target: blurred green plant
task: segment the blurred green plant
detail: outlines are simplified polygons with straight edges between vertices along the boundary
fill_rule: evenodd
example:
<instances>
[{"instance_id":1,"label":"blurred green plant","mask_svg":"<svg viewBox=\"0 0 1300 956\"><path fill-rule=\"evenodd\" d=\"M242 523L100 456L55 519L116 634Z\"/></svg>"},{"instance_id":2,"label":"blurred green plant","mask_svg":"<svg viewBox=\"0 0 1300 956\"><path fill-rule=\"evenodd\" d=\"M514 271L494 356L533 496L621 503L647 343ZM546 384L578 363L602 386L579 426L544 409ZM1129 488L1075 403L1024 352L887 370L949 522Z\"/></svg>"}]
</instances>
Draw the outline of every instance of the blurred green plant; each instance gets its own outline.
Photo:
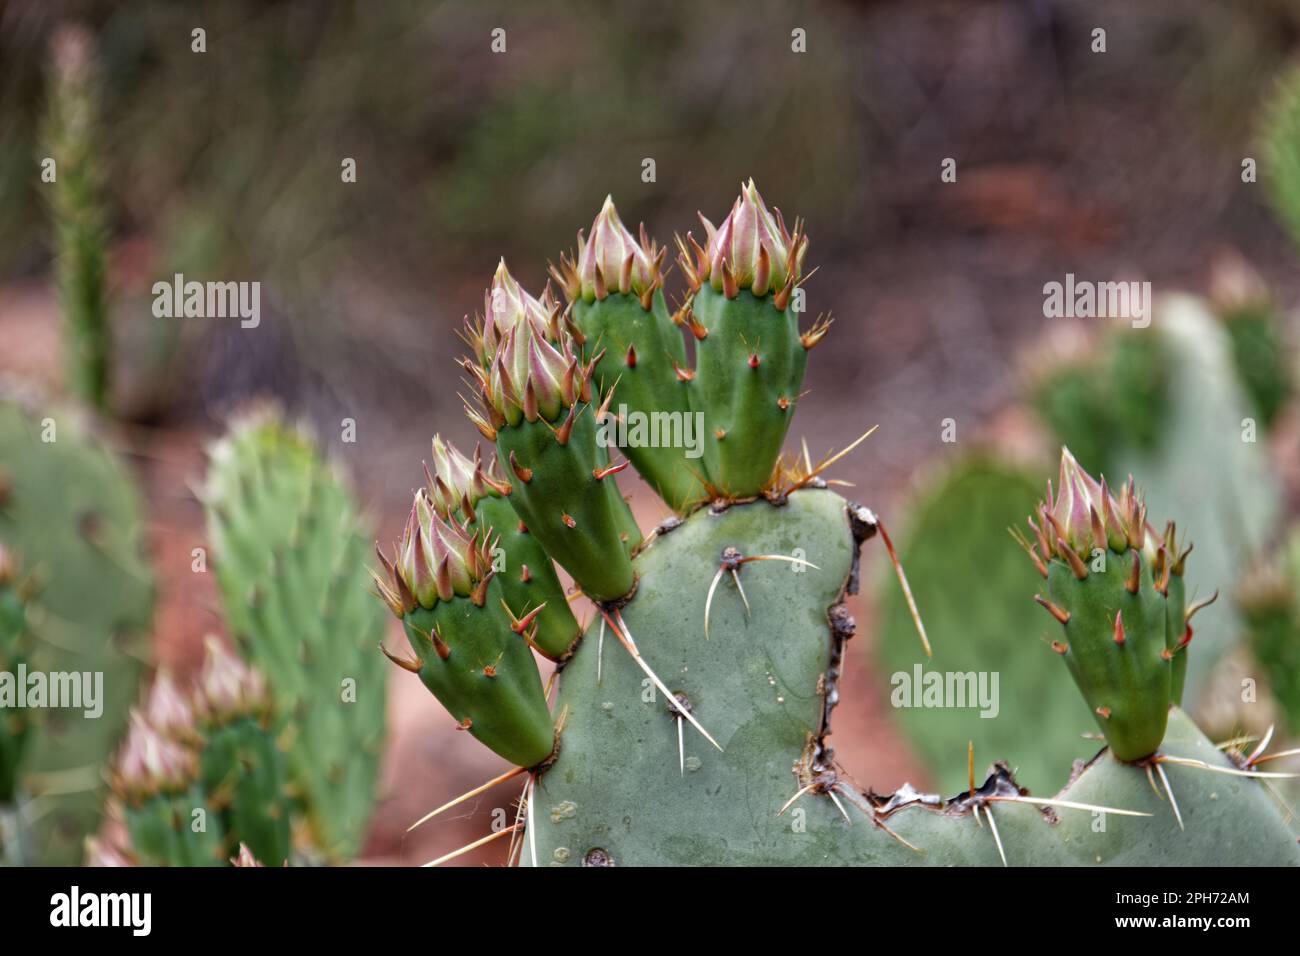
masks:
<instances>
[{"instance_id":1,"label":"blurred green plant","mask_svg":"<svg viewBox=\"0 0 1300 956\"><path fill-rule=\"evenodd\" d=\"M1262 163L1261 178L1266 185L1274 210L1298 247L1300 247L1300 65L1281 77L1271 99L1265 106L1262 124Z\"/></svg>"},{"instance_id":2,"label":"blurred green plant","mask_svg":"<svg viewBox=\"0 0 1300 956\"><path fill-rule=\"evenodd\" d=\"M1288 732L1294 737L1300 737L1300 603L1296 600L1300 589L1300 528L1293 528L1272 558L1257 563L1245 577L1236 596L1241 610L1249 648L1266 675L1270 689L1285 718Z\"/></svg>"},{"instance_id":3,"label":"blurred green plant","mask_svg":"<svg viewBox=\"0 0 1300 956\"><path fill-rule=\"evenodd\" d=\"M68 866L80 861L85 836L98 828L104 791L102 766L122 735L148 651L155 586L144 552L144 530L135 486L122 462L63 408L36 411L35 406L0 398L0 538L23 571L26 629L21 655L30 671L102 674L101 714L93 718L80 709L33 710L27 740L14 771L16 802L26 834L24 862Z\"/></svg>"},{"instance_id":4,"label":"blurred green plant","mask_svg":"<svg viewBox=\"0 0 1300 956\"><path fill-rule=\"evenodd\" d=\"M372 813L385 725L386 687L383 659L377 649L384 631L381 606L367 594L367 544L356 505L349 490L302 431L288 427L272 409L258 409L234 421L227 435L211 449L211 463L203 494L216 572L229 632L244 656L266 679L274 709L292 727L288 752L291 777L310 828L311 843L330 860L348 860L358 852Z\"/></svg>"},{"instance_id":5,"label":"blurred green plant","mask_svg":"<svg viewBox=\"0 0 1300 956\"><path fill-rule=\"evenodd\" d=\"M1228 334L1238 378L1259 417L1259 422L1266 430L1271 428L1294 393L1294 374L1292 354L1285 339L1279 310L1262 276L1239 254L1223 254L1215 262L1211 270L1210 300L1215 313L1222 319Z\"/></svg>"},{"instance_id":6,"label":"blurred green plant","mask_svg":"<svg viewBox=\"0 0 1300 956\"><path fill-rule=\"evenodd\" d=\"M104 203L104 169L101 157L100 77L91 34L83 27L65 26L54 37L47 109L43 132L42 182L47 183L54 230L67 382L70 392L99 411L107 411L110 400L112 364L112 335L105 275L108 226Z\"/></svg>"},{"instance_id":7,"label":"blurred green plant","mask_svg":"<svg viewBox=\"0 0 1300 956\"><path fill-rule=\"evenodd\" d=\"M264 678L228 651L214 638L209 638L203 671L192 694L184 693L166 672L156 674L142 709L133 712L130 733L109 774L130 839L125 847L108 840L92 845L91 862L103 864L106 850L125 860L153 865L211 866L234 860L243 847L263 864L281 866L290 860L291 804L284 747L279 738L281 725L273 716Z\"/></svg>"}]
</instances>

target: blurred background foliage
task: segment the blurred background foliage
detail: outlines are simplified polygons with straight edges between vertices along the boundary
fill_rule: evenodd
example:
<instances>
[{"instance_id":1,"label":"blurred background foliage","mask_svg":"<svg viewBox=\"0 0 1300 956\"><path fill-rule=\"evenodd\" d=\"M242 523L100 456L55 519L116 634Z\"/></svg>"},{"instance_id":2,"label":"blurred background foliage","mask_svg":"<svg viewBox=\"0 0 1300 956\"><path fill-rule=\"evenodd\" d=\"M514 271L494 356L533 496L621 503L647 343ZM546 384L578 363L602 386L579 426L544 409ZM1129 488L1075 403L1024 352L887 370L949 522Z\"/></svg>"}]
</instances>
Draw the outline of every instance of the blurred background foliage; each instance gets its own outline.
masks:
<instances>
[{"instance_id":1,"label":"blurred background foliage","mask_svg":"<svg viewBox=\"0 0 1300 956\"><path fill-rule=\"evenodd\" d=\"M105 0L10 0L1 13L0 276L41 273L48 266L48 234L34 177L50 35L69 18L90 25L98 37L105 125L103 150L123 337L140 368L124 370L124 411L142 418L191 412L254 389L347 402L351 392L398 386L416 408L448 399L442 375L429 375L428 350L470 309L498 254L532 287L609 190L630 222L644 219L661 241L692 225L700 197L727 197L741 177L753 175L773 200L808 218L818 260L833 279L813 288L817 306L851 314L862 307L854 279L864 258L890 263L938 230L949 236L1029 233L1067 250L1114 239L1108 259L1124 264L1129 243L1185 254L1189 220L1235 219L1233 176L1204 169L1248 140L1256 105L1300 33L1300 9L1292 2L1092 3L822 3L558 2L522 7L490 3L112 2ZM174 273L262 280L275 320L252 353L227 329L183 329L186 338L222 339L214 349L176 348L177 324L153 319L142 306L153 279ZM935 188L937 158L950 154L962 164L955 198ZM1094 23L1112 26L1107 55L1092 55L1083 41ZM798 24L808 31L809 54L791 55L789 31ZM357 160L358 181L340 189L341 158ZM928 249L932 268L950 257L949 238ZM490 30L506 26L506 53L489 50ZM190 30L206 29L207 53L190 52ZM657 183L640 182L645 157L656 162ZM1003 247L1004 268L1026 253Z\"/></svg>"}]
</instances>

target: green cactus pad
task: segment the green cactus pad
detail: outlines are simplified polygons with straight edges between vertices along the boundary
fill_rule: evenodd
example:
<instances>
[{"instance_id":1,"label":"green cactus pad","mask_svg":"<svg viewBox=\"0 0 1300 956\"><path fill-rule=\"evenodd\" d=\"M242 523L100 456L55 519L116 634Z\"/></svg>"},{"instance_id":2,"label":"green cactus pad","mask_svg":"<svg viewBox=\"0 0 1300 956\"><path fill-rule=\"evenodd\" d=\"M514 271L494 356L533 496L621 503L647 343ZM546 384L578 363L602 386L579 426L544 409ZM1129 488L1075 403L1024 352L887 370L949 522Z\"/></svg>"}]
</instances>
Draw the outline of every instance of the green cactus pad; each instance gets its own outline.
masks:
<instances>
[{"instance_id":1,"label":"green cactus pad","mask_svg":"<svg viewBox=\"0 0 1300 956\"><path fill-rule=\"evenodd\" d=\"M595 377L602 399L613 389L612 415L622 406L645 422L660 421L682 440L651 442L628 441L621 449L640 474L674 511L681 513L709 498L701 479L706 469L702 458L688 458L684 440L685 429L696 427L692 400L693 382L681 380L677 372L688 368L682 334L669 317L662 291L655 292L650 310L644 309L636 296L615 293L589 303L579 298L573 305L573 319L585 337L584 358L587 362L603 349L604 355L595 367ZM703 438L690 433L697 442Z\"/></svg>"},{"instance_id":2,"label":"green cactus pad","mask_svg":"<svg viewBox=\"0 0 1300 956\"><path fill-rule=\"evenodd\" d=\"M519 766L532 767L547 759L554 745L553 730L537 665L524 639L511 630L511 617L500 605L503 595L497 578L488 585L486 602L480 609L467 597L438 602L431 611L420 607L406 614L403 621L408 640L420 663L419 678L468 732L505 759ZM447 655L444 659L430 636L438 633Z\"/></svg>"},{"instance_id":3,"label":"green cactus pad","mask_svg":"<svg viewBox=\"0 0 1300 956\"><path fill-rule=\"evenodd\" d=\"M853 564L853 545L842 499L825 490L796 492L782 508L763 501L734 506L719 514L700 510L674 531L660 535L638 556L639 593L623 610L624 620L647 661L674 692L686 693L694 715L725 749L719 754L687 724L684 728L686 770L679 767L677 718L612 634L606 633L602 648L594 626L562 674L557 709L568 708L557 761L540 779L534 816L539 860L580 864L590 849L604 849L620 863L717 864L807 860L786 837L790 825L775 813L799 785L790 769L820 725L827 695L833 695L827 608L836 603ZM707 590L727 545L749 554L790 554L799 547L816 567L797 573L788 562L754 562L738 572L752 609L749 620L730 576L718 587L711 609L708 640L703 633Z\"/></svg>"},{"instance_id":4,"label":"green cactus pad","mask_svg":"<svg viewBox=\"0 0 1300 956\"><path fill-rule=\"evenodd\" d=\"M221 850L221 858L230 858L238 854L240 842L246 844L258 860L268 866L281 866L290 856L290 804L286 793L288 778L286 758L280 749L271 726L256 717L244 716L223 724L203 728L203 744L199 759L201 782L208 804L220 811L225 837Z\"/></svg>"},{"instance_id":5,"label":"green cactus pad","mask_svg":"<svg viewBox=\"0 0 1300 956\"><path fill-rule=\"evenodd\" d=\"M1131 595L1125 587L1133 553L1107 552L1104 571L1099 560L1091 565L1087 578L1080 581L1063 561L1052 559L1046 588L1049 599L1071 615L1062 629L1063 658L1117 758L1130 762L1154 754L1164 736L1168 710L1172 700L1172 660L1163 656L1167 650L1165 603L1153 585L1150 566L1143 562L1139 592ZM1115 643L1115 613L1121 614L1125 636L1122 644Z\"/></svg>"},{"instance_id":6,"label":"green cactus pad","mask_svg":"<svg viewBox=\"0 0 1300 956\"><path fill-rule=\"evenodd\" d=\"M103 445L91 437L69 410L0 399L0 536L31 580L32 594L26 615L30 634L27 666L31 671L103 674L102 714L92 718L75 709L38 712L19 772L19 788L40 807L23 816L34 821L25 843L36 855L27 862L45 865L74 865L81 859L85 837L99 826L104 792L102 762L117 748L147 655L155 589L144 553L144 533L136 490L124 465Z\"/></svg>"},{"instance_id":7,"label":"green cactus pad","mask_svg":"<svg viewBox=\"0 0 1300 956\"><path fill-rule=\"evenodd\" d=\"M351 495L305 437L280 423L275 415L264 411L235 422L228 436L214 447L204 498L217 578L230 632L246 658L263 673L271 689L276 713L290 724L289 767L320 850L333 859L348 859L358 851L370 819L384 731L386 690L384 661L376 649L383 634L382 608L366 592L367 545Z\"/></svg>"},{"instance_id":8,"label":"green cactus pad","mask_svg":"<svg viewBox=\"0 0 1300 956\"><path fill-rule=\"evenodd\" d=\"M797 314L791 309L777 310L770 295L758 297L742 289L733 300L705 285L696 292L692 311L708 334L697 345L697 370L693 384L696 406L705 413L704 461L712 485L730 497L741 498L759 494L771 477L800 395L808 355L799 337Z\"/></svg>"},{"instance_id":9,"label":"green cactus pad","mask_svg":"<svg viewBox=\"0 0 1300 956\"><path fill-rule=\"evenodd\" d=\"M828 752L817 756L816 738L835 695L842 640L853 631L840 600L854 576L854 536L843 500L825 489L796 492L781 509L762 501L732 507L718 515L703 510L655 540L636 560L642 587L622 612L643 653L673 690L686 694L694 713L726 749L720 754L685 726L685 766L679 766L677 720L663 699L652 696L641 672L614 640L606 640L598 670L599 643L590 632L562 676L559 705L569 708L558 760L540 776L530 814L534 833L522 842L522 863L545 865L1001 865L988 822L977 825L967 793L948 802L909 790L874 797L837 772ZM1165 767L1186 828L1181 832L1168 803L1153 791L1144 770L1118 762L1105 751L1078 773L1058 798L1151 814L1139 818L1063 809L1046 816L1038 806L988 801L1010 865L1145 865L1300 864L1300 849L1260 783L1181 766ZM708 582L728 545L749 553L787 553L801 547L818 569L795 574L785 562L755 563L739 572L753 611L748 620L733 585L718 588L707 641L701 624ZM1161 752L1228 767L1226 759L1175 709ZM778 812L801 786L796 767L809 768L809 758L825 760L850 826L826 793L807 792L782 815ZM1018 793L1001 774L988 780L981 793ZM873 823L874 809L910 802L879 819L914 850Z\"/></svg>"},{"instance_id":10,"label":"green cactus pad","mask_svg":"<svg viewBox=\"0 0 1300 956\"><path fill-rule=\"evenodd\" d=\"M1150 814L1144 818L1057 808L1050 816L1034 805L999 802L992 806L1008 866L1299 866L1300 850L1272 796L1259 782L1177 764L1164 767L1182 819L1181 827L1161 786L1157 792L1143 768L1123 764L1104 751L1075 774L1055 799ZM980 827L959 799L943 813L911 808L891 816L886 822L896 833L924 851L920 855L896 845L868 825L855 825L857 845L895 862L934 865L1002 865L986 818ZM1175 757L1199 760L1218 768L1236 769L1181 711L1172 710L1161 751Z\"/></svg>"},{"instance_id":11,"label":"green cactus pad","mask_svg":"<svg viewBox=\"0 0 1300 956\"><path fill-rule=\"evenodd\" d=\"M608 451L597 444L595 409L580 402L574 408L572 429L566 444L559 443L553 426L540 419L499 429L496 446L502 462L514 461L529 479L506 470L514 488L508 500L529 531L559 564L569 571L584 592L595 600L614 600L625 596L634 585L630 554L642 537L612 475L598 480L593 473L609 466Z\"/></svg>"},{"instance_id":12,"label":"green cactus pad","mask_svg":"<svg viewBox=\"0 0 1300 956\"><path fill-rule=\"evenodd\" d=\"M137 806L127 806L125 813L126 827L131 839L132 849L142 864L158 866L222 866L227 862L221 818L205 801L202 788L196 783L185 792L173 794L159 794L149 798Z\"/></svg>"}]
</instances>

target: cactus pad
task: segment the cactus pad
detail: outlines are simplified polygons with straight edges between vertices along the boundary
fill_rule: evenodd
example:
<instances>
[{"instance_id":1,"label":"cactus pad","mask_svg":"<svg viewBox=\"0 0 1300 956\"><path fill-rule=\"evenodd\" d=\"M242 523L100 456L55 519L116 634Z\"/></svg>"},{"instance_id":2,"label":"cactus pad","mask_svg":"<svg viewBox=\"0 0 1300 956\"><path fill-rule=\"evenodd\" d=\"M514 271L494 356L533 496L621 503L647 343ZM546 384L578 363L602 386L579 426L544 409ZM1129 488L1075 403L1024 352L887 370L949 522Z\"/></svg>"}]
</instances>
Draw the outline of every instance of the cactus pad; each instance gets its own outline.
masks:
<instances>
[{"instance_id":1,"label":"cactus pad","mask_svg":"<svg viewBox=\"0 0 1300 956\"><path fill-rule=\"evenodd\" d=\"M29 816L36 821L26 844L40 854L28 862L73 865L81 859L85 835L97 829L104 794L102 762L118 745L148 652L154 590L144 551L144 534L136 491L124 465L107 448L92 438L69 410L0 399L0 536L29 578L27 665L30 671L103 674L102 714L94 719L77 710L38 711L18 774L18 788L39 805Z\"/></svg>"},{"instance_id":2,"label":"cactus pad","mask_svg":"<svg viewBox=\"0 0 1300 956\"><path fill-rule=\"evenodd\" d=\"M291 776L305 807L315 843L331 859L348 859L357 852L370 818L384 728L386 691L383 661L376 650L383 628L380 606L366 595L366 544L351 495L304 435L282 424L274 414L261 411L234 423L228 436L214 447L204 497L217 577L230 632L243 654L266 677L277 714L292 726L289 762Z\"/></svg>"}]
</instances>

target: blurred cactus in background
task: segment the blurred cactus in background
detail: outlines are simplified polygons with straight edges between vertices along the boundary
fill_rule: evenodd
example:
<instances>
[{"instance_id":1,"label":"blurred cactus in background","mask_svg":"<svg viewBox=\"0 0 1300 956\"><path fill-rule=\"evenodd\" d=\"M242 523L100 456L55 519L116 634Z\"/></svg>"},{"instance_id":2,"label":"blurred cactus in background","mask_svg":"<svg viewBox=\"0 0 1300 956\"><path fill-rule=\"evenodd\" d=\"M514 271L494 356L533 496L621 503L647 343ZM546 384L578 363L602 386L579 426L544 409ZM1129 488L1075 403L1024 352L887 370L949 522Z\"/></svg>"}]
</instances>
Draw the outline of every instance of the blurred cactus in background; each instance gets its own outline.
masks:
<instances>
[{"instance_id":1,"label":"blurred cactus in background","mask_svg":"<svg viewBox=\"0 0 1300 956\"><path fill-rule=\"evenodd\" d=\"M385 670L377 649L382 635L382 610L366 593L366 543L356 505L336 469L327 464L304 432L286 425L273 409L260 409L235 420L226 436L211 448L211 462L202 494L226 621L235 644L266 681L275 713L289 724L288 765L294 793L308 823L310 842L329 860L348 860L358 852L371 817L385 726Z\"/></svg>"},{"instance_id":2,"label":"blurred cactus in background","mask_svg":"<svg viewBox=\"0 0 1300 956\"><path fill-rule=\"evenodd\" d=\"M60 302L64 320L63 344L68 389L78 398L99 411L107 411L111 399L112 343L106 275L108 225L104 202L104 168L101 153L101 81L93 36L82 26L66 26L54 37L47 109L43 137L42 179L47 176L54 232Z\"/></svg>"},{"instance_id":3,"label":"blurred cactus in background","mask_svg":"<svg viewBox=\"0 0 1300 956\"><path fill-rule=\"evenodd\" d=\"M1220 256L1213 265L1210 277L1210 305L1221 319L1228 333L1238 376L1264 430L1270 430L1294 393L1293 355L1284 335L1284 323L1277 304L1259 273L1240 254L1228 253Z\"/></svg>"},{"instance_id":4,"label":"blurred cactus in background","mask_svg":"<svg viewBox=\"0 0 1300 956\"><path fill-rule=\"evenodd\" d=\"M1267 560L1262 560L1246 574L1236 596L1241 607L1248 648L1261 668L1285 720L1287 733L1300 739L1300 603L1296 600L1300 589L1300 529L1293 528L1276 553Z\"/></svg>"},{"instance_id":5,"label":"blurred cactus in background","mask_svg":"<svg viewBox=\"0 0 1300 956\"><path fill-rule=\"evenodd\" d=\"M84 837L98 828L104 791L103 764L117 746L148 652L155 584L144 554L144 538L138 493L124 464L63 406L39 412L33 404L0 397L0 540L23 575L27 632L21 644L21 659L31 671L102 675L102 713L92 717L77 709L19 711L19 720L29 722L29 736L16 769L16 799L29 832L27 863L73 864L80 859ZM0 720L13 720L7 710Z\"/></svg>"},{"instance_id":6,"label":"blurred cactus in background","mask_svg":"<svg viewBox=\"0 0 1300 956\"><path fill-rule=\"evenodd\" d=\"M1296 245L1300 249L1300 65L1280 78L1262 117L1263 172L1261 177L1266 184L1274 210Z\"/></svg>"},{"instance_id":7,"label":"blurred cactus in background","mask_svg":"<svg viewBox=\"0 0 1300 956\"><path fill-rule=\"evenodd\" d=\"M132 714L131 730L110 774L129 838L125 847L101 840L91 845L90 863L107 866L105 855L150 865L217 866L249 853L272 866L289 862L291 811L285 756L276 737L281 724L273 718L263 678L211 638L201 676L192 694L185 694L165 671L157 674L142 708Z\"/></svg>"}]
</instances>

